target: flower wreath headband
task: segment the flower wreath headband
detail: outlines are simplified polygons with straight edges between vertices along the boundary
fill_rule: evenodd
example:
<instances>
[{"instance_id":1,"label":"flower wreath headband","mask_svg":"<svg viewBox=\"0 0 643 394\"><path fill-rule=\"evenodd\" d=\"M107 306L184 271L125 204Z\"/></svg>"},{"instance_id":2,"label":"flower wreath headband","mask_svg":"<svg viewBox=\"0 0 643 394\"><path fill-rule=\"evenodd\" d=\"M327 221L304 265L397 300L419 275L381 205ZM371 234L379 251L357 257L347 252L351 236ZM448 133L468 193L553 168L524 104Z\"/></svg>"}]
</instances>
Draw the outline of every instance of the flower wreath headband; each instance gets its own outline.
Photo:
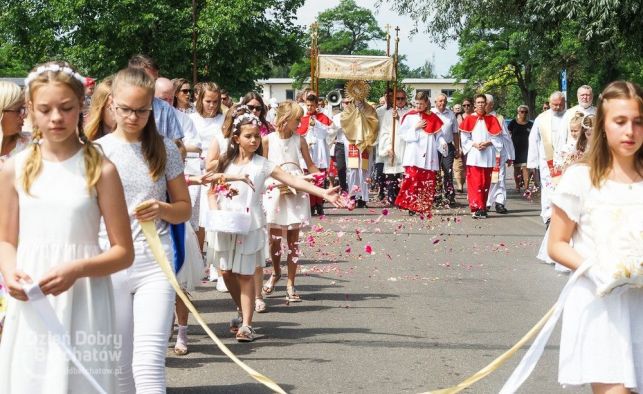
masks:
<instances>
[{"instance_id":1,"label":"flower wreath headband","mask_svg":"<svg viewBox=\"0 0 643 394\"><path fill-rule=\"evenodd\" d=\"M583 117L581 121L581 127L584 129L591 129L595 119L595 115L593 114L588 114L584 116Z\"/></svg>"},{"instance_id":2,"label":"flower wreath headband","mask_svg":"<svg viewBox=\"0 0 643 394\"><path fill-rule=\"evenodd\" d=\"M62 66L58 64L49 64L51 65L40 66L36 70L32 72L26 77L24 82L27 89L29 88L30 83L34 81L39 76L46 72L62 72L74 78L80 82L84 87L85 81L85 77L81 76L78 72L74 71L71 67L66 66Z\"/></svg>"}]
</instances>

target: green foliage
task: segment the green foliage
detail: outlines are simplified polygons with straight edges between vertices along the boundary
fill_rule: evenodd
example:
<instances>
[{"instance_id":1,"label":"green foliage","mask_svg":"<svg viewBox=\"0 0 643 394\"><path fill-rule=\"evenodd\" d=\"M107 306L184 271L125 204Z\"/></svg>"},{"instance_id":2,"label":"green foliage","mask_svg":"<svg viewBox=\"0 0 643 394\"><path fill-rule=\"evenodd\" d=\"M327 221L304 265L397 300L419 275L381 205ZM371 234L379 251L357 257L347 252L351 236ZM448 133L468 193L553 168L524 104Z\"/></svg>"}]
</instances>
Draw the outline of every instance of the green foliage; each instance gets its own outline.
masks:
<instances>
[{"instance_id":1,"label":"green foliage","mask_svg":"<svg viewBox=\"0 0 643 394\"><path fill-rule=\"evenodd\" d=\"M436 78L437 76L435 73L435 66L433 61L426 60L424 64L420 67L413 69L409 70L405 77L408 78Z\"/></svg>"},{"instance_id":2,"label":"green foliage","mask_svg":"<svg viewBox=\"0 0 643 394\"><path fill-rule=\"evenodd\" d=\"M479 90L495 95L500 108L513 117L517 104L524 103L537 110L553 90L559 89L558 81L560 71L566 67L568 75L568 93L574 105L576 88L583 84L589 84L599 91L609 82L616 79L628 79L642 83L643 25L643 3L639 0L572 0L562 2L558 0L521 0L509 2L500 0L477 1L471 0L452 1L448 0L381 0L399 12L410 15L414 19L416 28L432 35L437 42L442 44L451 39L458 39L460 60L451 70L455 77L468 80L467 91Z\"/></svg>"},{"instance_id":3,"label":"green foliage","mask_svg":"<svg viewBox=\"0 0 643 394\"><path fill-rule=\"evenodd\" d=\"M115 72L126 65L130 56L136 53L146 53L159 62L162 76L191 78L192 60L192 0L157 0L153 1L117 0L9 0L0 13L0 71L4 73L23 74L36 64L53 59L63 59L72 63L85 74L100 78ZM254 80L270 76L271 68L286 65L303 54L301 36L298 27L294 25L295 13L305 0L231 0L227 1L197 0L197 66L200 80L213 80L237 95L254 88Z\"/></svg>"}]
</instances>

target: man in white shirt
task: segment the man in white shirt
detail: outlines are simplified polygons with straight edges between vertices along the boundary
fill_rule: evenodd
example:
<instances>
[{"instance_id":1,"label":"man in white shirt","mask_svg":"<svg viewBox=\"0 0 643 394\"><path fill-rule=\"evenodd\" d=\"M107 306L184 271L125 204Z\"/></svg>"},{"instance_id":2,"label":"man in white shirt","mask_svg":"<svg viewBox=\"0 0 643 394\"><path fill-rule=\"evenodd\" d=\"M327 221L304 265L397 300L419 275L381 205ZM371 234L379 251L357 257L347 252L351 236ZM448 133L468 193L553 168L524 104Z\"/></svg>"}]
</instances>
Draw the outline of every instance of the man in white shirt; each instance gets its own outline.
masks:
<instances>
[{"instance_id":1,"label":"man in white shirt","mask_svg":"<svg viewBox=\"0 0 643 394\"><path fill-rule=\"evenodd\" d=\"M567 131L567 135L565 137L565 143L570 136L571 131L569 125L571 120L577 112L581 112L585 115L594 114L594 116L596 112L596 108L593 104L593 94L592 87L588 85L581 85L577 90L577 94L578 104L568 109L565 113L563 119L563 123Z\"/></svg>"},{"instance_id":2,"label":"man in white shirt","mask_svg":"<svg viewBox=\"0 0 643 394\"><path fill-rule=\"evenodd\" d=\"M562 92L556 91L550 95L549 101L550 109L538 115L530 132L527 165L529 169L539 169L541 181L541 217L547 226L551 217L551 199L559 173L554 169L553 160L557 151L565 145L567 135L567 131L563 119L564 115L565 99Z\"/></svg>"},{"instance_id":3,"label":"man in white shirt","mask_svg":"<svg viewBox=\"0 0 643 394\"><path fill-rule=\"evenodd\" d=\"M448 201L451 206L455 205L455 191L453 183L453 166L456 150L456 146L460 147L460 137L458 128L458 124L455 113L451 110L447 108L447 96L444 94L439 94L435 100L435 108L430 109L442 120L443 124L441 131L444 139L448 146L448 151L446 155L439 153L440 166L442 173L442 190L436 190L436 197L442 194Z\"/></svg>"},{"instance_id":4,"label":"man in white shirt","mask_svg":"<svg viewBox=\"0 0 643 394\"><path fill-rule=\"evenodd\" d=\"M385 96L381 97L384 99L384 104L375 109L379 122L378 137L373 147L371 160L374 160L375 175L375 179L378 190L378 200L384 200L386 188L384 171L383 170L386 157L382 156L378 147L381 139L381 128L383 123L383 119L387 112L392 108L393 92L393 88L388 88Z\"/></svg>"},{"instance_id":5,"label":"man in white shirt","mask_svg":"<svg viewBox=\"0 0 643 394\"><path fill-rule=\"evenodd\" d=\"M495 105L494 99L492 95L486 93L487 102L486 112L491 115L496 116L502 128L502 134L501 138L503 146L500 152L496 154L496 165L493 170L492 175L491 187L489 193L487 203L487 209L494 207L496 212L502 214L509 213L505 206L507 198L506 181L506 167L512 165L515 158L515 151L511 137L505 123L503 116L496 113L494 109Z\"/></svg>"}]
</instances>

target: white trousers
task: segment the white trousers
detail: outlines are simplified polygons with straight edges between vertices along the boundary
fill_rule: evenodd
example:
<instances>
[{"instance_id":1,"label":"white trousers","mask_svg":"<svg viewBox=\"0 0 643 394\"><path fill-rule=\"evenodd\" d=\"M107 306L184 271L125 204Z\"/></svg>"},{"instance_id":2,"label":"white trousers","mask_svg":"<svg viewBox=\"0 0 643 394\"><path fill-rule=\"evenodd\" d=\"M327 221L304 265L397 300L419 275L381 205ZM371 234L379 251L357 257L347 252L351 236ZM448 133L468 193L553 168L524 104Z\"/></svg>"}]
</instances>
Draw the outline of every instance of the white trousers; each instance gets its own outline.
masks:
<instances>
[{"instance_id":1,"label":"white trousers","mask_svg":"<svg viewBox=\"0 0 643 394\"><path fill-rule=\"evenodd\" d=\"M491 183L490 190L488 195L487 206L493 207L497 203L505 205L507 197L506 182L506 178L507 168L506 164L507 158L505 153L501 153L499 168L498 178L498 182L494 183Z\"/></svg>"},{"instance_id":2,"label":"white trousers","mask_svg":"<svg viewBox=\"0 0 643 394\"><path fill-rule=\"evenodd\" d=\"M133 393L142 394L153 393L164 394L166 390L165 361L174 306L175 292L155 260L146 242L134 242L135 258L133 265L126 270L120 271L112 275L116 315L116 330L123 340L122 348L123 352L119 362L120 372L118 377L119 393ZM167 256L172 256L173 250L169 236L165 235L161 239Z\"/></svg>"},{"instance_id":3,"label":"white trousers","mask_svg":"<svg viewBox=\"0 0 643 394\"><path fill-rule=\"evenodd\" d=\"M369 186L366 181L368 174L367 170L356 169L352 168L347 168L347 183L349 191L349 196L361 197L364 202L368 202L369 198Z\"/></svg>"}]
</instances>

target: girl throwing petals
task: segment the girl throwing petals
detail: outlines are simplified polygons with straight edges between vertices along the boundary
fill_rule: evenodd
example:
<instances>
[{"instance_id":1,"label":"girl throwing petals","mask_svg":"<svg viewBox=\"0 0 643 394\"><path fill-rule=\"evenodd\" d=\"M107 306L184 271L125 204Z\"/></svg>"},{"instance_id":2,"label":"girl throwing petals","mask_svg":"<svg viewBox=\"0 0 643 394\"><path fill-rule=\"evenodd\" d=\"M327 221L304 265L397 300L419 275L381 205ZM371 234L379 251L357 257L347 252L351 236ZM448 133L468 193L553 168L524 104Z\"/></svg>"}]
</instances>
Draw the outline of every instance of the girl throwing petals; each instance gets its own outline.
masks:
<instances>
[{"instance_id":1,"label":"girl throwing petals","mask_svg":"<svg viewBox=\"0 0 643 394\"><path fill-rule=\"evenodd\" d=\"M231 330L236 332L236 339L241 342L249 342L255 340L255 333L252 327L255 295L254 275L256 268L264 265L265 258L264 249L266 243L265 218L261 205L261 192L266 179L272 177L282 183L325 199L339 207L337 188L325 190L315 186L303 179L291 175L256 153L261 148L260 119L251 113L245 113L237 116L234 122L232 137L228 149L223 157L219 160L216 173L224 173L227 179L244 179L245 182L233 181L231 187L236 188L236 193L218 193L218 209L245 212L250 211L251 221L249 233L244 235L220 232L214 232L214 242L208 246L214 249L214 260L222 270L230 293L241 313L240 318L232 319Z\"/></svg>"}]
</instances>

